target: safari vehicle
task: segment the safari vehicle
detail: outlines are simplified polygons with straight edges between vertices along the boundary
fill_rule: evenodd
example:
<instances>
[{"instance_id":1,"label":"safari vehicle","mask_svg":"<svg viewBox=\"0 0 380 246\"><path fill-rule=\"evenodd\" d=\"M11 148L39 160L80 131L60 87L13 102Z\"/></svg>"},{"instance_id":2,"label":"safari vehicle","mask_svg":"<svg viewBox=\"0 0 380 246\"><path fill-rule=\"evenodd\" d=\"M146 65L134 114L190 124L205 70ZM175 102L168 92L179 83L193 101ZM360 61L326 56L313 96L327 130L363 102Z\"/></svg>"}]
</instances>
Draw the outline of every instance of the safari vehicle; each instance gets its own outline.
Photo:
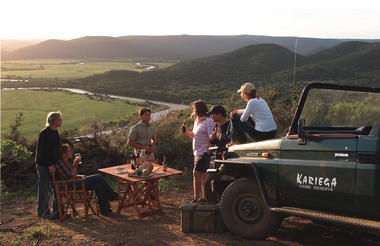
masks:
<instances>
[{"instance_id":1,"label":"safari vehicle","mask_svg":"<svg viewBox=\"0 0 380 246\"><path fill-rule=\"evenodd\" d=\"M282 138L231 146L224 155L224 159L215 160L216 168L207 170L214 176L211 186L216 193L224 223L232 233L248 238L265 238L276 230L284 216L299 216L321 221L352 225L380 230L380 88L374 88L333 84L311 83L304 88L288 134Z\"/></svg>"}]
</instances>

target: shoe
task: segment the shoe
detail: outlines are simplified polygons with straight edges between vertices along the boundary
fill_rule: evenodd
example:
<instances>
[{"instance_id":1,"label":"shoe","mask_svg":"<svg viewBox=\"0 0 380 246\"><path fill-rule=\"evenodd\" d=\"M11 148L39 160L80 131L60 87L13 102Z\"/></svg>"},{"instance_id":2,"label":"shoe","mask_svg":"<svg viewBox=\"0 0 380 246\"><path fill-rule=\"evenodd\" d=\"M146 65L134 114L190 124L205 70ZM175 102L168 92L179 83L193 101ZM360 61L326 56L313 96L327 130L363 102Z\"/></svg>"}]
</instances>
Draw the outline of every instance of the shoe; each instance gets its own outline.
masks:
<instances>
[{"instance_id":1,"label":"shoe","mask_svg":"<svg viewBox=\"0 0 380 246\"><path fill-rule=\"evenodd\" d=\"M50 209L48 209L43 212L43 213L37 215L40 217L45 217L49 215L50 215Z\"/></svg>"},{"instance_id":2,"label":"shoe","mask_svg":"<svg viewBox=\"0 0 380 246\"><path fill-rule=\"evenodd\" d=\"M57 220L59 218L58 214L50 214L42 217L45 219L52 220ZM66 215L65 218L67 218Z\"/></svg>"}]
</instances>

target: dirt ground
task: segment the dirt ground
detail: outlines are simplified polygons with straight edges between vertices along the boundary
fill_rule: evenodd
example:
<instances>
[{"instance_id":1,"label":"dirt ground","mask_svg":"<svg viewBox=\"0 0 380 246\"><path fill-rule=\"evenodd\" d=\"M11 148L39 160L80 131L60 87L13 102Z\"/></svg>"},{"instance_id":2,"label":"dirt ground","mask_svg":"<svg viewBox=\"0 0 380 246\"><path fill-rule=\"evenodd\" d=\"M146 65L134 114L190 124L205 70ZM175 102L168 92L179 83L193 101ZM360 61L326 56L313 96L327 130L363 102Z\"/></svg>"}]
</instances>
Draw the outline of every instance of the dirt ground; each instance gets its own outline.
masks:
<instances>
[{"instance_id":1,"label":"dirt ground","mask_svg":"<svg viewBox=\"0 0 380 246\"><path fill-rule=\"evenodd\" d=\"M181 233L181 212L179 206L185 201L191 200L192 195L191 182L188 178L180 177L176 181L179 187L179 191L169 191L161 195L161 203L164 209L163 214L139 220L132 209L123 210L121 214L108 217L91 215L87 218L79 217L67 219L63 221L42 219L36 216L36 204L25 201L2 201L1 208L0 245L213 245L248 245L269 246L294 245L380 245L380 233L364 231L357 228L347 228L329 225L318 224L306 219L291 217L284 219L278 231L272 236L262 241L246 240L228 233ZM49 232L47 236L34 233L37 229ZM118 202L113 202L112 207L116 208Z\"/></svg>"}]
</instances>

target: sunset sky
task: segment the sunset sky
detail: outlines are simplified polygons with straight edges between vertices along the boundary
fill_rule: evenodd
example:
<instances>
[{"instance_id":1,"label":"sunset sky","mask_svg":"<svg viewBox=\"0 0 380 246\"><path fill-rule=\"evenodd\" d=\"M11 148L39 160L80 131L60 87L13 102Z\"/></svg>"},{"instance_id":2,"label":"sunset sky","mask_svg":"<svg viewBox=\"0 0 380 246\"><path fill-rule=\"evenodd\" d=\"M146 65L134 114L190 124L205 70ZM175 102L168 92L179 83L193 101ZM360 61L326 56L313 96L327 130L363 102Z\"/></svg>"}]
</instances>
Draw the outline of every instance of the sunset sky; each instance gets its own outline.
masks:
<instances>
[{"instance_id":1,"label":"sunset sky","mask_svg":"<svg viewBox=\"0 0 380 246\"><path fill-rule=\"evenodd\" d=\"M193 0L189 1L177 0L102 0L67 0L63 1L51 0L3 0L0 4L1 8L0 21L1 25L0 32L0 39L71 39L86 36L163 35L178 35L182 34L197 35L239 35L239 34L328 38L351 38L380 39L380 0L321 0L317 1L297 0L280 1L268 0Z\"/></svg>"}]
</instances>

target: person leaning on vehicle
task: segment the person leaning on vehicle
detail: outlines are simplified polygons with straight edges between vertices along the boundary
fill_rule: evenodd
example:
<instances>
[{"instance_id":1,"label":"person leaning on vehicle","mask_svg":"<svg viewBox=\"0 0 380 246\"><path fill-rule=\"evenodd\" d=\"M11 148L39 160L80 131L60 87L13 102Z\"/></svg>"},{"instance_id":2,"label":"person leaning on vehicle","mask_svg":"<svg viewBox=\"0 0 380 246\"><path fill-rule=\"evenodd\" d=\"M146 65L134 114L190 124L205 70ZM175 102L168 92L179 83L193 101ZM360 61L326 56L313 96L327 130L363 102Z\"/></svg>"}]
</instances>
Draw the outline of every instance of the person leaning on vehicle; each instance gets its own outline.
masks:
<instances>
[{"instance_id":1,"label":"person leaning on vehicle","mask_svg":"<svg viewBox=\"0 0 380 246\"><path fill-rule=\"evenodd\" d=\"M45 216L50 215L49 202L49 182L53 193L53 211L52 218L58 218L58 208L55 191L52 183L52 179L50 173L54 173L55 169L54 165L57 160L56 154L60 145L60 141L59 134L57 129L61 126L63 121L62 116L60 112L50 112L47 116L46 122L46 126L39 134L37 144L35 160L38 178L38 205L37 210L38 216Z\"/></svg>"},{"instance_id":2,"label":"person leaning on vehicle","mask_svg":"<svg viewBox=\"0 0 380 246\"><path fill-rule=\"evenodd\" d=\"M140 122L135 125L131 127L130 132L128 138L128 145L134 148L137 152L141 152L141 150L145 150L145 155L146 153L145 160L154 160L154 155L156 140L156 134L154 126L151 123L150 125L151 111L149 108L143 108L139 109Z\"/></svg>"},{"instance_id":3,"label":"person leaning on vehicle","mask_svg":"<svg viewBox=\"0 0 380 246\"><path fill-rule=\"evenodd\" d=\"M213 134L210 137L210 144L219 147L216 151L216 159L221 159L221 154L222 156L223 151L227 150L226 145L228 143L231 141L230 137L226 134L229 127L230 121L227 120L226 115L226 111L224 107L220 105L215 105L211 109L206 115L210 117L216 125L215 125ZM205 183L205 192L206 198L208 202L217 203L217 195L216 191L212 189L211 182L219 177L213 173L207 173ZM214 168L213 166L209 168Z\"/></svg>"},{"instance_id":4,"label":"person leaning on vehicle","mask_svg":"<svg viewBox=\"0 0 380 246\"><path fill-rule=\"evenodd\" d=\"M245 82L238 91L243 99L247 104L246 108L244 109L235 110L230 113L231 122L229 131L232 141L227 145L232 145L236 143L246 143L248 139L247 140L247 135L251 137L255 141L259 141L274 138L276 133L277 127L273 118L272 113L268 105L264 99L257 96L256 93L256 88L251 82ZM254 125L248 122L249 116L253 119Z\"/></svg>"},{"instance_id":5,"label":"person leaning on vehicle","mask_svg":"<svg viewBox=\"0 0 380 246\"><path fill-rule=\"evenodd\" d=\"M227 130L229 129L230 121L227 120L226 115L226 111L224 107L220 105L216 105L211 108L211 110L205 115L210 117L212 117L211 118L215 124L214 130L211 136L210 137L210 144L217 146L220 150L217 152L223 151L227 143L228 143L232 140L230 138L227 134Z\"/></svg>"}]
</instances>

